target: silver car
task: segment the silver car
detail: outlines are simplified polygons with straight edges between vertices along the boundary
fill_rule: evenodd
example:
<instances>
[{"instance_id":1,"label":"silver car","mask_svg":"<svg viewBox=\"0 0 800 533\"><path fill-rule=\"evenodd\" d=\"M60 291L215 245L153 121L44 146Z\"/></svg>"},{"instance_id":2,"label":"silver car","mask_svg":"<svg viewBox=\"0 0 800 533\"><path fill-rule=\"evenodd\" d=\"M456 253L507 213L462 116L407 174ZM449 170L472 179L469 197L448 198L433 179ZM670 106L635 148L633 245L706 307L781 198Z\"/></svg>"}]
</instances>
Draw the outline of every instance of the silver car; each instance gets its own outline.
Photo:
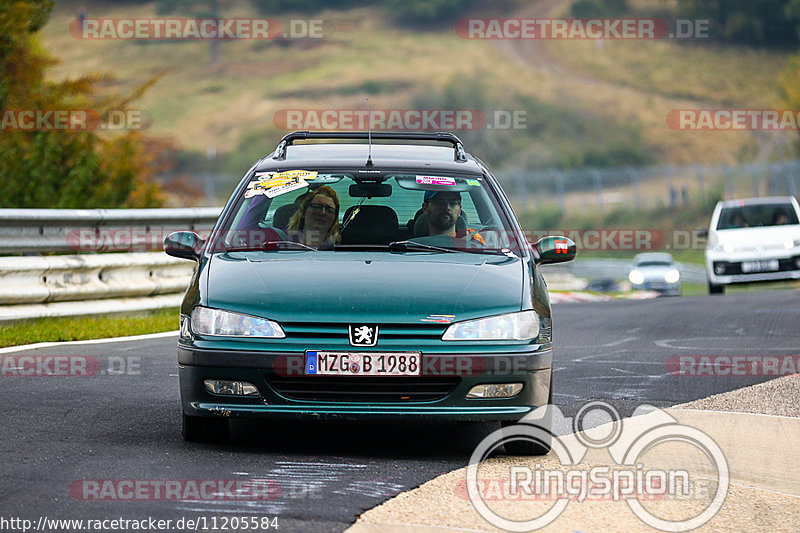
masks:
<instances>
[{"instance_id":1,"label":"silver car","mask_svg":"<svg viewBox=\"0 0 800 533\"><path fill-rule=\"evenodd\" d=\"M666 295L679 296L681 292L680 270L677 264L669 253L643 253L635 256L633 262L633 266L629 273L628 278L634 290L651 290Z\"/></svg>"}]
</instances>

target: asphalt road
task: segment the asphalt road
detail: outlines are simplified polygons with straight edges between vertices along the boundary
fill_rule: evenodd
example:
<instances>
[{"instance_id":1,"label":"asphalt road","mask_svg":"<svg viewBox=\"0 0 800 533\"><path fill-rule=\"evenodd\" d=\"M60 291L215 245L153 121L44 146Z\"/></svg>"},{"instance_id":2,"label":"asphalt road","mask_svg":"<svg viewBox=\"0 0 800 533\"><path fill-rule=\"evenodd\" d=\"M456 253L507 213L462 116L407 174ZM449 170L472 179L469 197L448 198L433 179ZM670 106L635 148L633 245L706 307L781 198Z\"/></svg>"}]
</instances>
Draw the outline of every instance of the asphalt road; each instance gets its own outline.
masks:
<instances>
[{"instance_id":1,"label":"asphalt road","mask_svg":"<svg viewBox=\"0 0 800 533\"><path fill-rule=\"evenodd\" d=\"M0 530L13 530L3 518L47 519L159 519L176 521L182 518L206 517L206 530L234 525L232 517L278 517L279 531L343 531L365 510L445 472L464 466L473 446L495 425L485 424L424 426L372 425L273 424L233 420L230 442L204 446L181 440L175 337L115 343L68 345L25 351L17 355L90 356L98 359L98 373L92 377L0 377L0 405L3 411L0 444ZM667 373L667 360L678 355L797 355L800 351L800 302L797 291L763 291L712 297L674 298L556 305L554 309L555 367L555 403L570 417L588 400L607 400L625 416L642 403L665 407L768 380L774 377L678 376ZM270 488L260 500L194 498L112 499L133 494L124 480L152 488L162 480L207 482L226 494L236 481L261 481ZM87 501L94 493L106 497L100 501Z\"/></svg>"}]
</instances>

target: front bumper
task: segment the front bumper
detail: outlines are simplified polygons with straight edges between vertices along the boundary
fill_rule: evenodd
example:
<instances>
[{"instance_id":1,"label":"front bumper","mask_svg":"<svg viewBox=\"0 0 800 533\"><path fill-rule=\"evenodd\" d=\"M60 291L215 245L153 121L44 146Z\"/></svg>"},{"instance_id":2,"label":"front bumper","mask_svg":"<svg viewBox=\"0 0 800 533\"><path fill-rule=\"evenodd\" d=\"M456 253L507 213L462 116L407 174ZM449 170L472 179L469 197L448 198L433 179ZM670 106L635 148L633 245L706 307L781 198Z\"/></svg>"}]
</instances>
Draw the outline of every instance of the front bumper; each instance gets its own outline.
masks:
<instances>
[{"instance_id":1,"label":"front bumper","mask_svg":"<svg viewBox=\"0 0 800 533\"><path fill-rule=\"evenodd\" d=\"M706 266L710 283L717 285L791 280L800 279L800 256L795 255L751 256L734 257L721 255L707 255ZM774 270L755 272L745 272L743 268L744 263L761 262L768 262L776 260L778 269Z\"/></svg>"},{"instance_id":2,"label":"front bumper","mask_svg":"<svg viewBox=\"0 0 800 533\"><path fill-rule=\"evenodd\" d=\"M552 359L552 347L521 353L489 353L462 355L423 355L423 369L420 378L361 377L341 378L349 381L345 389L374 389L380 393L392 387L401 392L409 384L409 393L362 401L355 395L350 398L346 392L333 399L320 399L313 393L322 380L331 379L323 376L307 376L297 371L298 365L287 364L287 358L302 358L304 354L211 350L180 346L178 350L181 395L184 414L191 416L215 416L278 419L391 420L406 419L416 421L448 420L457 421L518 420L540 406L547 404L550 391ZM226 396L209 393L202 383L205 379L237 380L250 382L258 388L259 396ZM523 390L512 398L466 399L467 393L473 386L490 383L523 383ZM439 394L414 396L420 382L437 383ZM329 381L334 388L339 382Z\"/></svg>"}]
</instances>

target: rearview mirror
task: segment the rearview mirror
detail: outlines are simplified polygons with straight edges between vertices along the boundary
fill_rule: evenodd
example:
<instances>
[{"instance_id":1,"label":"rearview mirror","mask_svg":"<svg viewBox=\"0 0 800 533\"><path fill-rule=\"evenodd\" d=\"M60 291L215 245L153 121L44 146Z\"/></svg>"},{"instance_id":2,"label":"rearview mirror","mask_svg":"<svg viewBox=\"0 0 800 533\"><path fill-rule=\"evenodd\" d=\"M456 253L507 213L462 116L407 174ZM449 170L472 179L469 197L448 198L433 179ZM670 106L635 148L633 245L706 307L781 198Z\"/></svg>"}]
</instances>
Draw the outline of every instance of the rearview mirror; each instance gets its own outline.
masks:
<instances>
[{"instance_id":1,"label":"rearview mirror","mask_svg":"<svg viewBox=\"0 0 800 533\"><path fill-rule=\"evenodd\" d=\"M390 184L386 183L362 182L350 185L349 190L349 195L352 197L389 197L392 193L392 188Z\"/></svg>"},{"instance_id":2,"label":"rearview mirror","mask_svg":"<svg viewBox=\"0 0 800 533\"><path fill-rule=\"evenodd\" d=\"M571 239L561 236L547 236L532 244L532 246L538 257L535 262L540 265L567 262L575 258L577 252L576 245Z\"/></svg>"},{"instance_id":3,"label":"rearview mirror","mask_svg":"<svg viewBox=\"0 0 800 533\"><path fill-rule=\"evenodd\" d=\"M198 261L200 256L200 251L205 242L195 232L187 231L172 232L164 238L164 251L170 256Z\"/></svg>"}]
</instances>

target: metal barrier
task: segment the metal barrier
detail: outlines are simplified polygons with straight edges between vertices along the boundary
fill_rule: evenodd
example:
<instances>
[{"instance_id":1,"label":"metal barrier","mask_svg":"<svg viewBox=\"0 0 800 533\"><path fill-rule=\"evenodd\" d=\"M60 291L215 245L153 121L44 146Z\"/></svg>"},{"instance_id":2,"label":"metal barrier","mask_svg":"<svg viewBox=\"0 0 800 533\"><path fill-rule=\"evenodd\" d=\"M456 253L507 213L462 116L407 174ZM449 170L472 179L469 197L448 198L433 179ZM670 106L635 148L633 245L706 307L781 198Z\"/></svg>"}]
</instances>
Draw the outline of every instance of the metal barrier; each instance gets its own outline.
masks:
<instances>
[{"instance_id":1,"label":"metal barrier","mask_svg":"<svg viewBox=\"0 0 800 533\"><path fill-rule=\"evenodd\" d=\"M83 210L37 209L0 209L0 254L38 254L32 256L0 256L0 321L56 316L67 316L145 310L179 305L195 266L194 262L171 257L161 252L150 251L162 249L164 236L172 231L191 230L203 235L210 233L222 208L155 209L105 209ZM131 253L85 253L65 255L37 255L46 252L104 252L123 251Z\"/></svg>"},{"instance_id":2,"label":"metal barrier","mask_svg":"<svg viewBox=\"0 0 800 533\"><path fill-rule=\"evenodd\" d=\"M60 209L0 209L0 254L59 252L112 251L143 251L161 249L164 236L172 231L185 230L207 233L212 229L221 211L219 207L202 208L150 209L92 209L82 210Z\"/></svg>"}]
</instances>

